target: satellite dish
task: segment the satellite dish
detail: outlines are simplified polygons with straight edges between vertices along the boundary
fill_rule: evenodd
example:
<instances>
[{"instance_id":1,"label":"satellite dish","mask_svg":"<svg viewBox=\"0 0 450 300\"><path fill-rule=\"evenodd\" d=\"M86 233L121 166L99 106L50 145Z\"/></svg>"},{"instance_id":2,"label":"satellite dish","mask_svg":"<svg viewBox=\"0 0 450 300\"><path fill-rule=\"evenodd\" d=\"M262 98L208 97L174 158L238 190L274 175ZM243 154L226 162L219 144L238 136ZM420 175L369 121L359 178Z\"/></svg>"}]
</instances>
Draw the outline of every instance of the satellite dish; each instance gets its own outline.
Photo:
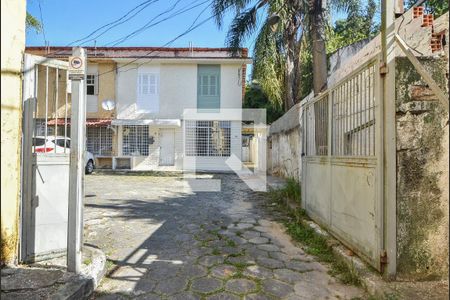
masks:
<instances>
[{"instance_id":1,"label":"satellite dish","mask_svg":"<svg viewBox=\"0 0 450 300\"><path fill-rule=\"evenodd\" d=\"M102 108L107 111L110 111L114 109L116 104L115 105L115 101L111 99L106 99L102 101Z\"/></svg>"}]
</instances>

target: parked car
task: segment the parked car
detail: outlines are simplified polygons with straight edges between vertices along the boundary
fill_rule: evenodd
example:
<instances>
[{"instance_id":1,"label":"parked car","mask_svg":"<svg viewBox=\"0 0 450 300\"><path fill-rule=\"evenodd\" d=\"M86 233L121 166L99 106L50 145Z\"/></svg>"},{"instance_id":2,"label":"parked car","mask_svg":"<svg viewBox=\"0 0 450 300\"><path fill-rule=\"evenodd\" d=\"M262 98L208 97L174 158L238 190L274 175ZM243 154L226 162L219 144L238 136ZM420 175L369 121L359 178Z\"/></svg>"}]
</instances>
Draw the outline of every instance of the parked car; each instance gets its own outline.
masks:
<instances>
[{"instance_id":1,"label":"parked car","mask_svg":"<svg viewBox=\"0 0 450 300\"><path fill-rule=\"evenodd\" d=\"M57 154L70 153L70 139L63 136L47 136L47 140L44 136L38 136L33 139L33 153L55 153ZM95 168L95 163L94 156L90 151L85 151L85 174L91 174Z\"/></svg>"}]
</instances>

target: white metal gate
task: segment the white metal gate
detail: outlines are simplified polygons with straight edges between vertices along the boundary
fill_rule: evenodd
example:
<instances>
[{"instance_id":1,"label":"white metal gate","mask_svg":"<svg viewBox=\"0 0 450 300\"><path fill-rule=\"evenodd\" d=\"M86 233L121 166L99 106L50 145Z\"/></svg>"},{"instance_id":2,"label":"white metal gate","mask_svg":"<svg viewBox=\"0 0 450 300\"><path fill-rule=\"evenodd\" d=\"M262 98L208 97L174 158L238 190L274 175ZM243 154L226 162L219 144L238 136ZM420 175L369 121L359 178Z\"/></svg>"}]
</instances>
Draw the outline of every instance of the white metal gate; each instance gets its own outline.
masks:
<instances>
[{"instance_id":1,"label":"white metal gate","mask_svg":"<svg viewBox=\"0 0 450 300\"><path fill-rule=\"evenodd\" d=\"M303 116L303 146L304 152L303 162L302 189L305 209L314 220L327 228L345 244L378 270L382 269L380 256L383 248L382 153L382 102L379 95L380 90L379 59L377 55L329 89L305 104L302 111Z\"/></svg>"},{"instance_id":2,"label":"white metal gate","mask_svg":"<svg viewBox=\"0 0 450 300\"><path fill-rule=\"evenodd\" d=\"M22 165L23 173L22 188L20 261L25 262L36 261L65 253L67 245L68 194L69 188L69 143L66 139L69 135L67 125L58 126L58 118L65 118L65 125L67 122L70 86L67 77L67 62L26 54L24 60L23 99L24 103Z\"/></svg>"}]
</instances>

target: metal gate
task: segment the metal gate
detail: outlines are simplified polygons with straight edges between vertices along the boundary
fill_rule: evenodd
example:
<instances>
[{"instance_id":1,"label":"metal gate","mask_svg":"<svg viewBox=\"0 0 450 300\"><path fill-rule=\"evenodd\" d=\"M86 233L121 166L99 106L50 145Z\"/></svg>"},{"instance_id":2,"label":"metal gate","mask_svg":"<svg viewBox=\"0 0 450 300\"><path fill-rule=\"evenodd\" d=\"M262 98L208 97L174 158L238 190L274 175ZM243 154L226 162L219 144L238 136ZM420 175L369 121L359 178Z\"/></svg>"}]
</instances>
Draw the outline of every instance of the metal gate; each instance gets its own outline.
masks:
<instances>
[{"instance_id":1,"label":"metal gate","mask_svg":"<svg viewBox=\"0 0 450 300\"><path fill-rule=\"evenodd\" d=\"M22 177L21 228L20 261L25 262L32 262L48 258L65 253L67 245L67 234L69 175L69 161L70 143L67 125L58 126L58 118L64 118L66 124L69 111L69 99L70 87L67 75L67 62L32 55L24 54L24 63L23 94L24 108L23 122Z\"/></svg>"},{"instance_id":2,"label":"metal gate","mask_svg":"<svg viewBox=\"0 0 450 300\"><path fill-rule=\"evenodd\" d=\"M303 125L303 145L304 153L303 162L302 189L305 209L314 220L327 228L347 246L370 263L377 270L381 269L380 255L383 249L382 152L382 104L380 94L379 56L377 55L343 79L333 87L305 104L302 111Z\"/></svg>"}]
</instances>

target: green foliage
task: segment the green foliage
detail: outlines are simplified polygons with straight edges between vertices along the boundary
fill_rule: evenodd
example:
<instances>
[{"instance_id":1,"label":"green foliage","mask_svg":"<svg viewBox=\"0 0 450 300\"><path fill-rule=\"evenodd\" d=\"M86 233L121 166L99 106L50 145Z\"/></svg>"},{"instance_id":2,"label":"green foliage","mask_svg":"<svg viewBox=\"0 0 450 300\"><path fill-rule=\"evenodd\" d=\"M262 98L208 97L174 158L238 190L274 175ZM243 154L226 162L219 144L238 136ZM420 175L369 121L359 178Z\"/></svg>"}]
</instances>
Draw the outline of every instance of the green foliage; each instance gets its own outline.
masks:
<instances>
[{"instance_id":1,"label":"green foliage","mask_svg":"<svg viewBox=\"0 0 450 300\"><path fill-rule=\"evenodd\" d=\"M27 11L26 16L26 28L29 29L33 29L38 33L40 33L42 30L42 24L33 16L29 13Z\"/></svg>"},{"instance_id":2,"label":"green foliage","mask_svg":"<svg viewBox=\"0 0 450 300\"><path fill-rule=\"evenodd\" d=\"M244 108L265 108L267 116L267 123L270 124L277 119L282 116L283 110L279 102L269 100L269 99L262 89L258 84L253 83L246 86L246 90L243 105Z\"/></svg>"}]
</instances>

